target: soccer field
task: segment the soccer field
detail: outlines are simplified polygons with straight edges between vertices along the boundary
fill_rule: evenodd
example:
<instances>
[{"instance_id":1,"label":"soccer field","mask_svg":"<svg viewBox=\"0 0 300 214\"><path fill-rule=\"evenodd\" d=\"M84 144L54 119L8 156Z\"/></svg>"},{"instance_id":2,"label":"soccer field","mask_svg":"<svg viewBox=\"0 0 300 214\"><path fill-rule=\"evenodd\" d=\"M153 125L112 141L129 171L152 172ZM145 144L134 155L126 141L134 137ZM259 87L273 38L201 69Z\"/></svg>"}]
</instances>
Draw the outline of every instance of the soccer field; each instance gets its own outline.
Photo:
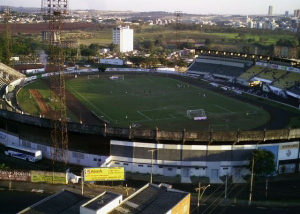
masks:
<instances>
[{"instance_id":1,"label":"soccer field","mask_svg":"<svg viewBox=\"0 0 300 214\"><path fill-rule=\"evenodd\" d=\"M100 75L99 78L89 78L86 76L75 78L67 81L67 90L70 92L88 108L100 117L110 122L112 126L124 127L149 128L154 129L157 127L161 130L207 130L211 129L216 130L248 130L263 125L270 119L270 115L262 109L251 104L245 103L230 97L201 88L197 87L181 81L167 77L150 75L150 74L139 75L125 74L123 80L111 80L109 75ZM187 117L187 110L195 110L197 109L203 109L208 119L205 121L194 121Z\"/></svg>"}]
</instances>

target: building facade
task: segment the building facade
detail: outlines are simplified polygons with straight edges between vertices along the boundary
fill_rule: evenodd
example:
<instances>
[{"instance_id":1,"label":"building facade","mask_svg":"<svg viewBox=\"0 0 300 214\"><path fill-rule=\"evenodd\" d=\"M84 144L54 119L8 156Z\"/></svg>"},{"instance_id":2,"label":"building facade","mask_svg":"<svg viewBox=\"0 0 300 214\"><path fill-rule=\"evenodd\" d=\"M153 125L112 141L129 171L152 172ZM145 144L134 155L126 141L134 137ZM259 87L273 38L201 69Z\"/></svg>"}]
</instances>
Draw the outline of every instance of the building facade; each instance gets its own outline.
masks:
<instances>
[{"instance_id":1,"label":"building facade","mask_svg":"<svg viewBox=\"0 0 300 214\"><path fill-rule=\"evenodd\" d=\"M130 29L129 26L121 27L123 26L119 26L113 29L113 43L120 46L119 47L120 52L128 52L133 51L133 38L134 32L133 34L133 29Z\"/></svg>"},{"instance_id":2,"label":"building facade","mask_svg":"<svg viewBox=\"0 0 300 214\"><path fill-rule=\"evenodd\" d=\"M268 15L271 16L273 15L273 6L269 6Z\"/></svg>"}]
</instances>

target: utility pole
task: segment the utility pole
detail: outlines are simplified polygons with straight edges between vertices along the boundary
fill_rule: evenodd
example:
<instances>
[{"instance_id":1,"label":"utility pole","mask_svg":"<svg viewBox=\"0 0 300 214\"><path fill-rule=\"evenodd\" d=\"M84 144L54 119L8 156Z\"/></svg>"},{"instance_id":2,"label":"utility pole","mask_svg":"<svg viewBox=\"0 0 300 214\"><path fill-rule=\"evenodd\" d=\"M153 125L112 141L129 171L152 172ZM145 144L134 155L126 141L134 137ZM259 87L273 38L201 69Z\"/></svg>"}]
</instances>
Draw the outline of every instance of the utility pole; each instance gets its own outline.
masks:
<instances>
[{"instance_id":1,"label":"utility pole","mask_svg":"<svg viewBox=\"0 0 300 214\"><path fill-rule=\"evenodd\" d=\"M266 199L267 197L268 185L268 179L266 179L266 190L265 195L266 193Z\"/></svg>"},{"instance_id":2,"label":"utility pole","mask_svg":"<svg viewBox=\"0 0 300 214\"><path fill-rule=\"evenodd\" d=\"M84 181L83 182L84 176L84 168L81 173L81 194L83 195Z\"/></svg>"},{"instance_id":3,"label":"utility pole","mask_svg":"<svg viewBox=\"0 0 300 214\"><path fill-rule=\"evenodd\" d=\"M205 191L209 186L210 188L210 184L206 186L201 187L201 183L199 182L198 186L199 187L194 190L198 191L198 195L197 206L197 214L199 213L200 201L200 200L202 197ZM202 194L201 195L201 190L203 190Z\"/></svg>"},{"instance_id":4,"label":"utility pole","mask_svg":"<svg viewBox=\"0 0 300 214\"><path fill-rule=\"evenodd\" d=\"M152 153L151 164L151 172L150 179L150 183L152 183L153 179L153 155L154 151L157 151L159 149L152 149L147 151Z\"/></svg>"},{"instance_id":5,"label":"utility pole","mask_svg":"<svg viewBox=\"0 0 300 214\"><path fill-rule=\"evenodd\" d=\"M249 200L248 205L250 206L251 205L252 197L253 184L253 180L254 174L253 176L254 172L254 157L253 155L252 162L252 166L251 175L250 190Z\"/></svg>"},{"instance_id":6,"label":"utility pole","mask_svg":"<svg viewBox=\"0 0 300 214\"><path fill-rule=\"evenodd\" d=\"M227 192L228 178L228 173L226 173L226 177L225 186L225 197L223 198L227 198Z\"/></svg>"}]
</instances>

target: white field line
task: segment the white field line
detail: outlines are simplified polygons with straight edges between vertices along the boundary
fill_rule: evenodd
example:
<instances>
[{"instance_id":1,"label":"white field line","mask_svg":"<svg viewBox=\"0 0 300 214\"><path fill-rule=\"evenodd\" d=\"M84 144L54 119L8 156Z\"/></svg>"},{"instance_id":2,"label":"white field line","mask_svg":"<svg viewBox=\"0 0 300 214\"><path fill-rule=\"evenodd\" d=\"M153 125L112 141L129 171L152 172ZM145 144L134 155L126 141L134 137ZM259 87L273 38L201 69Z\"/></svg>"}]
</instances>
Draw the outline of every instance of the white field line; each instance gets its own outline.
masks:
<instances>
[{"instance_id":1,"label":"white field line","mask_svg":"<svg viewBox=\"0 0 300 214\"><path fill-rule=\"evenodd\" d=\"M172 116L170 117L177 118L171 114L168 115Z\"/></svg>"},{"instance_id":2,"label":"white field line","mask_svg":"<svg viewBox=\"0 0 300 214\"><path fill-rule=\"evenodd\" d=\"M140 114L151 121L152 119L145 115L139 111L136 112Z\"/></svg>"},{"instance_id":3,"label":"white field line","mask_svg":"<svg viewBox=\"0 0 300 214\"><path fill-rule=\"evenodd\" d=\"M148 80L154 83L155 83L155 81L149 78L145 78Z\"/></svg>"},{"instance_id":4,"label":"white field line","mask_svg":"<svg viewBox=\"0 0 300 214\"><path fill-rule=\"evenodd\" d=\"M118 122L115 123L119 124L128 123L128 122L132 123L145 122L149 122L149 120L138 120L136 121L132 121ZM175 119L172 117L168 118L157 119L153 119L150 121L157 121L166 120Z\"/></svg>"},{"instance_id":5,"label":"white field line","mask_svg":"<svg viewBox=\"0 0 300 214\"><path fill-rule=\"evenodd\" d=\"M92 86L96 86L89 80L88 81Z\"/></svg>"},{"instance_id":6,"label":"white field line","mask_svg":"<svg viewBox=\"0 0 300 214\"><path fill-rule=\"evenodd\" d=\"M200 89L205 91L208 93L205 95L209 94L216 95L220 97L224 98L224 95L222 95L219 93L211 91L205 88L194 86L196 85L191 85L189 86L199 90ZM231 98L226 98L236 102L244 105L251 108L258 110L259 110L261 109L251 104L235 99ZM260 96L254 95L255 96L259 97ZM213 86L212 88L214 88Z\"/></svg>"},{"instance_id":7,"label":"white field line","mask_svg":"<svg viewBox=\"0 0 300 214\"><path fill-rule=\"evenodd\" d=\"M217 107L226 111L230 113L235 113L231 111L222 107L218 105L214 105Z\"/></svg>"},{"instance_id":8,"label":"white field line","mask_svg":"<svg viewBox=\"0 0 300 214\"><path fill-rule=\"evenodd\" d=\"M93 104L90 102L79 93L69 85L66 85L69 87L77 94L83 99L96 109L102 114L104 115L109 119L110 119L111 122L115 121L111 118L97 107Z\"/></svg>"}]
</instances>

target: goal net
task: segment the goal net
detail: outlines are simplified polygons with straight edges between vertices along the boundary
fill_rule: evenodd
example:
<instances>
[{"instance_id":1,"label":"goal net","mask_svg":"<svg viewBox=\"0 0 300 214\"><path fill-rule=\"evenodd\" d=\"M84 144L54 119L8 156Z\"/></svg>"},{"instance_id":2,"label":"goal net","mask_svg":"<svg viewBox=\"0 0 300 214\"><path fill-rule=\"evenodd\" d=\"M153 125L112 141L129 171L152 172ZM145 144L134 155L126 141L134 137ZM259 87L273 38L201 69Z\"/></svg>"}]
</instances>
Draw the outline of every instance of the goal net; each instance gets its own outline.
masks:
<instances>
[{"instance_id":1,"label":"goal net","mask_svg":"<svg viewBox=\"0 0 300 214\"><path fill-rule=\"evenodd\" d=\"M112 80L124 80L124 75L114 75L109 78Z\"/></svg>"},{"instance_id":2,"label":"goal net","mask_svg":"<svg viewBox=\"0 0 300 214\"><path fill-rule=\"evenodd\" d=\"M187 117L194 120L207 120L207 117L204 110L202 109L199 109L195 110L187 110Z\"/></svg>"},{"instance_id":3,"label":"goal net","mask_svg":"<svg viewBox=\"0 0 300 214\"><path fill-rule=\"evenodd\" d=\"M99 79L99 75L88 75L88 79Z\"/></svg>"}]
</instances>

